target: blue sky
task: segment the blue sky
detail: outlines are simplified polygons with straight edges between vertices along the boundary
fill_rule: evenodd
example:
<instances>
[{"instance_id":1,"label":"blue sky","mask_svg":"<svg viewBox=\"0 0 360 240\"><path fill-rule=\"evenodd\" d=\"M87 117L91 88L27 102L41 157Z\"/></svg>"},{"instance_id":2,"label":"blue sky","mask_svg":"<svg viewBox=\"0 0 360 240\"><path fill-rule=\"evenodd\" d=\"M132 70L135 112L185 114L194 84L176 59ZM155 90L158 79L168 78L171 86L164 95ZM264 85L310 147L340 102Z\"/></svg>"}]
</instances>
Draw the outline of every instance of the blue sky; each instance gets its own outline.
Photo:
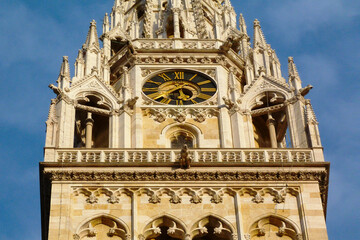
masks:
<instances>
[{"instance_id":1,"label":"blue sky","mask_svg":"<svg viewBox=\"0 0 360 240\"><path fill-rule=\"evenodd\" d=\"M0 191L0 239L5 240L15 239L32 240L40 239L40 211L38 161L42 161L45 136L45 123L51 98L53 94L47 86L56 81L63 55L69 55L72 70L77 52L85 40L90 20L95 19L100 27L105 12L110 12L114 0L67 0L38 1L14 0L0 0L0 84L0 127ZM331 162L330 185L327 220L328 230L330 239L350 239L360 235L360 214L357 207L360 196L360 180L358 176L360 169L360 159L356 151L360 148L360 80L359 76L360 52L360 1L356 0L246 0L232 0L234 7L238 14L242 12L251 32L253 19L259 18L268 43L275 49L282 64L283 76L287 77L287 56L293 56L304 85L311 84L315 87L309 94L320 124L320 132L325 151L325 160Z\"/></svg>"}]
</instances>

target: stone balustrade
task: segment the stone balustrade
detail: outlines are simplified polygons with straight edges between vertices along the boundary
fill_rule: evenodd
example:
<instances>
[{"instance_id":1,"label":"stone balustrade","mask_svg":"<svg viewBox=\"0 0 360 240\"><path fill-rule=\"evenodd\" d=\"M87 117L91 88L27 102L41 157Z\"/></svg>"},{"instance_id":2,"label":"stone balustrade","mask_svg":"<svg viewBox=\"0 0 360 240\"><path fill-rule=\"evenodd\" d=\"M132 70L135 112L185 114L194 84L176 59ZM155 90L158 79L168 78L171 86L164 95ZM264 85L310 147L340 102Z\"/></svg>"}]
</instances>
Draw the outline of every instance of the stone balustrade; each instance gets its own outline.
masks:
<instances>
[{"instance_id":1,"label":"stone balustrade","mask_svg":"<svg viewBox=\"0 0 360 240\"><path fill-rule=\"evenodd\" d=\"M154 162L160 162L164 163L177 162L180 157L180 149L120 149L55 149L47 148L45 151L45 162L54 162L73 163L77 162L88 163L99 163L103 162L110 163L131 163ZM229 163L237 163L241 162L254 163L273 162L271 163L292 162L317 162L313 149L191 149L188 153L192 156L193 162L206 163L216 162Z\"/></svg>"}]
</instances>

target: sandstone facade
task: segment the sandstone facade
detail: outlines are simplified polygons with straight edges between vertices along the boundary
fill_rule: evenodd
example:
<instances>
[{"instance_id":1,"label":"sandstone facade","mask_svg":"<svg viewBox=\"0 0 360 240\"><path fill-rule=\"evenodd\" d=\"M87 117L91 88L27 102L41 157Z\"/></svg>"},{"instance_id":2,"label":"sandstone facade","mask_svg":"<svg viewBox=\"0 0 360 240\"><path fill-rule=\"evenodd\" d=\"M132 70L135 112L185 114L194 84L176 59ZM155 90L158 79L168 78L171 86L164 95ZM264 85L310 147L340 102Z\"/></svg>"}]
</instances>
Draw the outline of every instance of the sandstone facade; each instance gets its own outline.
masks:
<instances>
[{"instance_id":1,"label":"sandstone facade","mask_svg":"<svg viewBox=\"0 0 360 240\"><path fill-rule=\"evenodd\" d=\"M166 239L242 239L291 239L295 240L327 239L325 218L329 169L329 163L324 161L317 120L310 101L306 96L313 86L303 87L292 56L288 61L288 80L283 79L277 54L266 41L258 20L253 21L254 35L251 44L244 18L240 15L238 27L235 12L229 0L162 0L124 1L116 0L110 15L105 14L100 44L95 21L91 22L88 34L75 62L75 74L71 79L68 58L64 56L56 86L50 85L56 96L51 102L48 118L44 159L40 165L43 239L100 239L155 240Z\"/></svg>"}]
</instances>

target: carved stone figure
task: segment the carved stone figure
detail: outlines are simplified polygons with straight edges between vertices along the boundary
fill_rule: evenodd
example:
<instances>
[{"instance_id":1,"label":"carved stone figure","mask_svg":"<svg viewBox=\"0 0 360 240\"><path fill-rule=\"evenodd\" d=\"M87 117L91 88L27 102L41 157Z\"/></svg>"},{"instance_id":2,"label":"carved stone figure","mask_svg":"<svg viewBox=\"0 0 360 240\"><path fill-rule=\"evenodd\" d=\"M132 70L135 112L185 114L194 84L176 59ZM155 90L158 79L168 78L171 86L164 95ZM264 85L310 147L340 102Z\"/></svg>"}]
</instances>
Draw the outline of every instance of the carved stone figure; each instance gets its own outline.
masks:
<instances>
[{"instance_id":1,"label":"carved stone figure","mask_svg":"<svg viewBox=\"0 0 360 240\"><path fill-rule=\"evenodd\" d=\"M189 169L190 167L190 163L191 165L192 158L189 154L188 147L185 143L182 149L181 148L179 163L180 161L180 167L184 169Z\"/></svg>"}]
</instances>

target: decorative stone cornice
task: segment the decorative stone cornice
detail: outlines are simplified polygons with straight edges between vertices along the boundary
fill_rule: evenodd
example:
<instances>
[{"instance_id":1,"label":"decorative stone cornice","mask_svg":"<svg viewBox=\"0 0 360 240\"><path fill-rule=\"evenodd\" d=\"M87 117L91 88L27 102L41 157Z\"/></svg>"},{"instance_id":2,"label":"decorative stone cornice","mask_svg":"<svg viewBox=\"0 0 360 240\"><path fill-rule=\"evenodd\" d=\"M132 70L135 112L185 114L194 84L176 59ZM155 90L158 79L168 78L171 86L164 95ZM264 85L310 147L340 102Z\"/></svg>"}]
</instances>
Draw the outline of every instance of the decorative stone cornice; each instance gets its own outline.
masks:
<instances>
[{"instance_id":1,"label":"decorative stone cornice","mask_svg":"<svg viewBox=\"0 0 360 240\"><path fill-rule=\"evenodd\" d=\"M105 171L65 170L52 170L44 169L43 174L52 181L85 181L89 182L110 181L131 181L136 182L151 181L160 182L169 181L173 182L194 181L200 182L204 181L209 182L239 181L244 182L250 181L254 182L259 181L291 182L314 181L318 182L324 210L326 212L327 193L328 185L328 170L318 170L312 171L310 170L286 172L274 170L275 171L237 171L233 170L219 171L178 170L174 171L124 171L123 169L116 171ZM283 201L283 195L287 192L273 190L261 189L257 191L253 191L251 195L255 197L254 202L261 203L261 198L255 196L258 194L262 195L267 191L274 196L274 201L279 203ZM288 193L291 189L287 189Z\"/></svg>"},{"instance_id":2,"label":"decorative stone cornice","mask_svg":"<svg viewBox=\"0 0 360 240\"><path fill-rule=\"evenodd\" d=\"M105 171L97 172L99 171L69 170L44 170L44 173L48 175L52 181L130 181L202 181L278 181L318 181L320 185L325 183L327 180L327 171L295 171L291 172L271 171L204 171L191 170L161 171Z\"/></svg>"},{"instance_id":3,"label":"decorative stone cornice","mask_svg":"<svg viewBox=\"0 0 360 240\"><path fill-rule=\"evenodd\" d=\"M84 187L73 187L73 194L76 196L82 195L86 197L85 201L90 204L94 204L98 203L100 197L103 196L107 197L107 202L114 204L119 203L121 196L125 195L129 197L136 195L138 196L143 195L149 196L148 202L155 204L161 203L161 197L165 195L170 197L169 202L173 204L180 204L184 195L191 196L190 202L194 204L198 204L202 202L202 197L205 194L211 196L210 202L217 204L222 203L224 194L228 194L233 197L237 192L241 197L247 194L254 198L251 200L258 205L264 202L264 197L268 194L274 197L273 199L274 203L284 203L287 194L297 197L300 192L299 187L295 186L277 187L208 187L185 187L177 188L168 187L164 188L160 187L119 187L115 186L109 187L97 187L89 185Z\"/></svg>"}]
</instances>

